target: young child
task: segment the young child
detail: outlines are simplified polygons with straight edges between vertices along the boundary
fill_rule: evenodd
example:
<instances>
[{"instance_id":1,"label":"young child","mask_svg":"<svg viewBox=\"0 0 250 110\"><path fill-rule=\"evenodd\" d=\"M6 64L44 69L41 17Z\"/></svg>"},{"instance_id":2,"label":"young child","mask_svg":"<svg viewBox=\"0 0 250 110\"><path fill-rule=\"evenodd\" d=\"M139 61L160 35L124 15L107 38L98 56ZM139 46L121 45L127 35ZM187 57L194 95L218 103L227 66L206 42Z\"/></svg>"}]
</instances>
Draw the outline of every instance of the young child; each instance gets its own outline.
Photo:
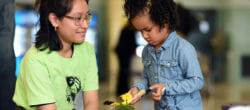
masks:
<instances>
[{"instance_id":1,"label":"young child","mask_svg":"<svg viewBox=\"0 0 250 110\"><path fill-rule=\"evenodd\" d=\"M200 67L197 57L195 49L190 43L185 40L181 38L176 34L175 29L178 19L176 11L176 6L173 0L125 0L124 6L126 15L129 19L135 28L141 32L144 38L149 44L144 48L142 55L142 62L144 66L143 75L143 79L133 85L133 86L128 92L134 96L139 90L151 91L152 95L152 98L155 102L155 110L201 110L203 109L201 97L199 91L203 86L203 78ZM134 99L130 104L134 104L142 98L139 96Z\"/></svg>"}]
</instances>

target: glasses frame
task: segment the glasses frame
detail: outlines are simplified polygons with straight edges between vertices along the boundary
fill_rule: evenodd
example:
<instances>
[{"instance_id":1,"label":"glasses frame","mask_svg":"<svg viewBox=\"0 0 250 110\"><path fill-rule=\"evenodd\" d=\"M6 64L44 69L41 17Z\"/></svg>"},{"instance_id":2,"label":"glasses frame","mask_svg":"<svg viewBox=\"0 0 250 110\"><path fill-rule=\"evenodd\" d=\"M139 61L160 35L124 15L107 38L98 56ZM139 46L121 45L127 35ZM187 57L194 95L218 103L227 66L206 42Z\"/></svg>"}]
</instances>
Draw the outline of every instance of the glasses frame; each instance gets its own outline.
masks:
<instances>
[{"instance_id":1,"label":"glasses frame","mask_svg":"<svg viewBox=\"0 0 250 110\"><path fill-rule=\"evenodd\" d=\"M85 20L88 25L89 25L93 17L93 14L89 13L88 14L88 15L84 17L77 17L69 16L65 15L64 17L69 19L74 20L74 22L76 26L80 26Z\"/></svg>"}]
</instances>

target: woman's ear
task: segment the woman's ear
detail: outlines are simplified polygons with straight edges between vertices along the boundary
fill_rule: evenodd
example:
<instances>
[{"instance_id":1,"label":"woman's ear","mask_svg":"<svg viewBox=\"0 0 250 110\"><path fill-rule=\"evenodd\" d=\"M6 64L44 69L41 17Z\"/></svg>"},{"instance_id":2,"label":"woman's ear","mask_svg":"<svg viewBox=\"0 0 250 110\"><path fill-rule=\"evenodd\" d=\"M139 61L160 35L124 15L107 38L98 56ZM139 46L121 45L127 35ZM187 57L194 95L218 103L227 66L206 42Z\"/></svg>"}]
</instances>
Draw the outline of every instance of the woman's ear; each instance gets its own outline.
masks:
<instances>
[{"instance_id":1,"label":"woman's ear","mask_svg":"<svg viewBox=\"0 0 250 110\"><path fill-rule=\"evenodd\" d=\"M49 17L49 20L53 27L57 28L58 26L58 20L57 16L53 13L50 13L48 17Z\"/></svg>"}]
</instances>

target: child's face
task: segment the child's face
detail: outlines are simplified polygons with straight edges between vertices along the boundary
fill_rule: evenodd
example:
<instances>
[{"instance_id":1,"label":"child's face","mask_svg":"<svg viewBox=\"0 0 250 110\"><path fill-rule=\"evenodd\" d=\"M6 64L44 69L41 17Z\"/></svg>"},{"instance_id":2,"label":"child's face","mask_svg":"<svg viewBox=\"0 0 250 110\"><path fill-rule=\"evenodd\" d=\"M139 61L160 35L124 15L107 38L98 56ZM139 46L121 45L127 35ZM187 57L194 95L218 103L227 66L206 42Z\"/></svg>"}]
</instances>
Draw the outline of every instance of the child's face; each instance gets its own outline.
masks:
<instances>
[{"instance_id":1,"label":"child's face","mask_svg":"<svg viewBox=\"0 0 250 110\"><path fill-rule=\"evenodd\" d=\"M160 26L156 24L151 20L150 16L151 15L147 12L143 13L139 13L136 17L132 19L132 23L136 29L140 31L141 32L144 39L150 44L158 48L162 45L168 36L170 32L169 28L168 30L168 26L167 23L164 27L160 28Z\"/></svg>"}]
</instances>

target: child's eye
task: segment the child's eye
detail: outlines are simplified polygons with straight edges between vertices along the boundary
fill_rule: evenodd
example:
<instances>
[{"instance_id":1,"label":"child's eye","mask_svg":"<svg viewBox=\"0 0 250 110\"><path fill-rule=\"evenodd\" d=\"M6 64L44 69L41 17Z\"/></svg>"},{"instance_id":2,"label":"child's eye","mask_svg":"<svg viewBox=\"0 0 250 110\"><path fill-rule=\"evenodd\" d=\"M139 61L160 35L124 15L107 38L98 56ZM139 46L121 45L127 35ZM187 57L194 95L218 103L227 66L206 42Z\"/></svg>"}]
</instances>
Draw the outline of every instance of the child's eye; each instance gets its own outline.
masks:
<instances>
[{"instance_id":1,"label":"child's eye","mask_svg":"<svg viewBox=\"0 0 250 110\"><path fill-rule=\"evenodd\" d=\"M145 28L144 31L149 32L153 29L151 28Z\"/></svg>"}]
</instances>

